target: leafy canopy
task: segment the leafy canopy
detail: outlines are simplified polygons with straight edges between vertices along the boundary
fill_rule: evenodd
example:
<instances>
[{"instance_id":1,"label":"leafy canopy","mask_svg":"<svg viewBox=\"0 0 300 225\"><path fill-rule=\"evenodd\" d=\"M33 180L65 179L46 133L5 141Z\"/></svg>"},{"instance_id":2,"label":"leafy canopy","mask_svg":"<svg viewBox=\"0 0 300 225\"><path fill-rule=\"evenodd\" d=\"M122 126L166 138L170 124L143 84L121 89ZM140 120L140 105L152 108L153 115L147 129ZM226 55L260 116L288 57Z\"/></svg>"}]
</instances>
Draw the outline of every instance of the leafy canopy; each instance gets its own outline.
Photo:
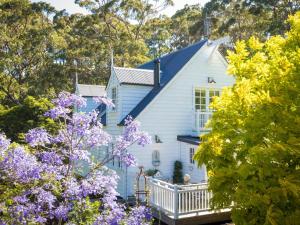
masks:
<instances>
[{"instance_id":1,"label":"leafy canopy","mask_svg":"<svg viewBox=\"0 0 300 225\"><path fill-rule=\"evenodd\" d=\"M231 88L225 89L221 97L216 99L213 104L216 111L211 122L212 132L203 136L203 141L194 157L200 165L204 163L207 167L209 175L209 187L214 193L212 204L216 208L222 208L230 206L233 202L232 218L236 224L270 224L275 225L296 224L300 219L300 136L300 12L288 18L291 28L285 37L275 36L263 43L254 38L244 41L238 42L235 47L235 52L230 52L228 73L233 75L236 79L236 84Z\"/></svg>"}]
</instances>

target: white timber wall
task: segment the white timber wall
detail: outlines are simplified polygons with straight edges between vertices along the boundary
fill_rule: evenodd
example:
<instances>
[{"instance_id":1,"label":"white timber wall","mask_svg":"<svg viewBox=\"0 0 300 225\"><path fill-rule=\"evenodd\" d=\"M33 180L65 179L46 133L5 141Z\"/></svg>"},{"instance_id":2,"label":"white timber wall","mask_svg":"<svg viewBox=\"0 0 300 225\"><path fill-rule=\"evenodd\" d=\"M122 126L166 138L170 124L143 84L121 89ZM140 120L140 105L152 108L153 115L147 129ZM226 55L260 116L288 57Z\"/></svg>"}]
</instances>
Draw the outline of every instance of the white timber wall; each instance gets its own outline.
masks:
<instances>
[{"instance_id":1,"label":"white timber wall","mask_svg":"<svg viewBox=\"0 0 300 225\"><path fill-rule=\"evenodd\" d=\"M185 174L189 174L191 177L191 182L196 183L202 183L207 181L207 178L206 169L204 165L198 167L197 162L191 163L190 160L190 148L194 148L195 153L198 147L197 145L193 145L182 142L179 143L179 144L180 158L181 163L182 161L183 167L183 175Z\"/></svg>"},{"instance_id":2,"label":"white timber wall","mask_svg":"<svg viewBox=\"0 0 300 225\"><path fill-rule=\"evenodd\" d=\"M152 165L152 152L157 149L160 153L160 165L157 169L161 171L162 176L167 179L172 180L174 162L177 160L187 160L183 157L184 153L180 152L180 144L177 140L177 135L192 135L194 116L194 88L199 87L220 89L226 86L232 86L234 82L233 77L226 75L226 70L227 64L215 47L206 45L201 48L156 97L152 101L137 118L142 124L142 129L150 133L154 140L154 135L158 135L163 143L154 143L143 148L138 146L132 147L129 151L134 154L137 159L139 165L143 165L145 170L154 168ZM127 185L128 195L133 194L132 188L138 168L128 168L128 178ZM215 84L207 84L208 77L213 77L216 82ZM199 179L202 180L205 168L199 171ZM187 162L183 162L184 166L183 170L188 172ZM196 169L193 174L193 177L198 176ZM185 150L189 151L188 147L181 149L181 152ZM187 151L186 155L190 154ZM195 179L195 182L200 181Z\"/></svg>"},{"instance_id":3,"label":"white timber wall","mask_svg":"<svg viewBox=\"0 0 300 225\"><path fill-rule=\"evenodd\" d=\"M120 87L122 95L120 95L120 100L122 103L121 116L120 120L124 118L147 94L151 91L153 87L152 86L132 85L121 85Z\"/></svg>"},{"instance_id":4,"label":"white timber wall","mask_svg":"<svg viewBox=\"0 0 300 225\"><path fill-rule=\"evenodd\" d=\"M112 98L112 88L116 87L117 89L117 93L116 110L108 109L107 110L106 121L106 125L104 128L105 131L109 133L112 137L116 137L122 133L123 127L118 126L116 125L120 122L120 118L122 107L122 103L120 100L120 96L122 96L122 90L118 81L113 71L112 71L106 90L108 98ZM125 176L124 171L123 169L118 167L118 163L115 163L113 166L111 162L108 166L108 167L115 170L119 176L120 178L117 190L121 196L124 196L125 186Z\"/></svg>"}]
</instances>

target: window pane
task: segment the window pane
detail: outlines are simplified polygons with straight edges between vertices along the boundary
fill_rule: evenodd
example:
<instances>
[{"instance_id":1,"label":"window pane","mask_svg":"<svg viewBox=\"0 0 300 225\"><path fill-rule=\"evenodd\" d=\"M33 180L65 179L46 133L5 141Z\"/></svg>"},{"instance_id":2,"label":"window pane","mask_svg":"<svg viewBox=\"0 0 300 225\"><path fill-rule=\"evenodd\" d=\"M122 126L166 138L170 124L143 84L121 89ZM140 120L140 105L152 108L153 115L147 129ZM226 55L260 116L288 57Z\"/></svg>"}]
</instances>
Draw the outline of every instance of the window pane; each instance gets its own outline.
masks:
<instances>
[{"instance_id":1,"label":"window pane","mask_svg":"<svg viewBox=\"0 0 300 225\"><path fill-rule=\"evenodd\" d=\"M195 98L196 104L200 104L200 98L196 98L196 100Z\"/></svg>"},{"instance_id":2,"label":"window pane","mask_svg":"<svg viewBox=\"0 0 300 225\"><path fill-rule=\"evenodd\" d=\"M201 97L205 97L206 96L205 91L206 90L201 90Z\"/></svg>"}]
</instances>

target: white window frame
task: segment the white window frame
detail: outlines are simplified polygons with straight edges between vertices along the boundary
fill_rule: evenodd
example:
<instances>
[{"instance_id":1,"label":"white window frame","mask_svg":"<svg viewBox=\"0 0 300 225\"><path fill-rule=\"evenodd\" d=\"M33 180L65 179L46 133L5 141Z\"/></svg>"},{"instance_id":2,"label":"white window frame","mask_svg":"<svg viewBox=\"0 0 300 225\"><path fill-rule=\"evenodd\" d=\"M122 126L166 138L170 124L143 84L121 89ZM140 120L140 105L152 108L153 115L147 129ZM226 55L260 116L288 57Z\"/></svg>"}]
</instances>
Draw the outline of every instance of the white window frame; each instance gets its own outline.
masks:
<instances>
[{"instance_id":1,"label":"white window frame","mask_svg":"<svg viewBox=\"0 0 300 225\"><path fill-rule=\"evenodd\" d=\"M195 162L193 158L195 153L195 148L192 148L192 146L189 150L189 160L190 164L195 164Z\"/></svg>"},{"instance_id":2,"label":"white window frame","mask_svg":"<svg viewBox=\"0 0 300 225\"><path fill-rule=\"evenodd\" d=\"M193 105L194 109L197 111L205 112L209 112L213 111L209 106L212 101L211 91L212 92L215 94L213 96L219 96L221 95L221 89L217 88L206 88L196 87L195 89L194 87L193 100L194 98ZM197 93L197 92L199 93L200 92L199 96ZM216 94L217 92L219 94L217 95ZM199 102L198 100L199 98ZM204 100L204 104L203 102Z\"/></svg>"},{"instance_id":3,"label":"white window frame","mask_svg":"<svg viewBox=\"0 0 300 225\"><path fill-rule=\"evenodd\" d=\"M111 90L111 97L112 103L114 104L114 108L113 106L112 111L117 111L118 97L118 92L117 87L112 87Z\"/></svg>"},{"instance_id":4,"label":"white window frame","mask_svg":"<svg viewBox=\"0 0 300 225\"><path fill-rule=\"evenodd\" d=\"M152 165L155 166L159 166L161 161L160 158L160 152L158 150L154 150L152 153Z\"/></svg>"}]
</instances>

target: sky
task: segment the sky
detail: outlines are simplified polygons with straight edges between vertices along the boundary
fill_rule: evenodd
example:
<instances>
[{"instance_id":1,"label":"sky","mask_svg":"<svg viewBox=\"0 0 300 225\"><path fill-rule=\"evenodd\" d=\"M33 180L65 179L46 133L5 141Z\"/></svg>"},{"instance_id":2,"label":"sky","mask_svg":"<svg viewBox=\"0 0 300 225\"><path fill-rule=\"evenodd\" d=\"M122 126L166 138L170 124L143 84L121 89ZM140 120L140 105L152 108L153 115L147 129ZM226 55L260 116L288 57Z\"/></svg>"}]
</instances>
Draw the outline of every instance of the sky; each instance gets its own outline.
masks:
<instances>
[{"instance_id":1,"label":"sky","mask_svg":"<svg viewBox=\"0 0 300 225\"><path fill-rule=\"evenodd\" d=\"M80 7L74 3L74 0L42 0L49 3L57 9L59 10L66 9L66 10L69 14L76 13L82 13L86 14L87 12L85 9ZM209 0L173 0L174 4L174 6L166 8L163 12L163 13L168 15L169 16L173 15L174 14L176 10L183 8L185 4L190 4L188 5L200 3L203 6ZM32 0L32 2L36 2L41 1L39 0Z\"/></svg>"}]
</instances>

